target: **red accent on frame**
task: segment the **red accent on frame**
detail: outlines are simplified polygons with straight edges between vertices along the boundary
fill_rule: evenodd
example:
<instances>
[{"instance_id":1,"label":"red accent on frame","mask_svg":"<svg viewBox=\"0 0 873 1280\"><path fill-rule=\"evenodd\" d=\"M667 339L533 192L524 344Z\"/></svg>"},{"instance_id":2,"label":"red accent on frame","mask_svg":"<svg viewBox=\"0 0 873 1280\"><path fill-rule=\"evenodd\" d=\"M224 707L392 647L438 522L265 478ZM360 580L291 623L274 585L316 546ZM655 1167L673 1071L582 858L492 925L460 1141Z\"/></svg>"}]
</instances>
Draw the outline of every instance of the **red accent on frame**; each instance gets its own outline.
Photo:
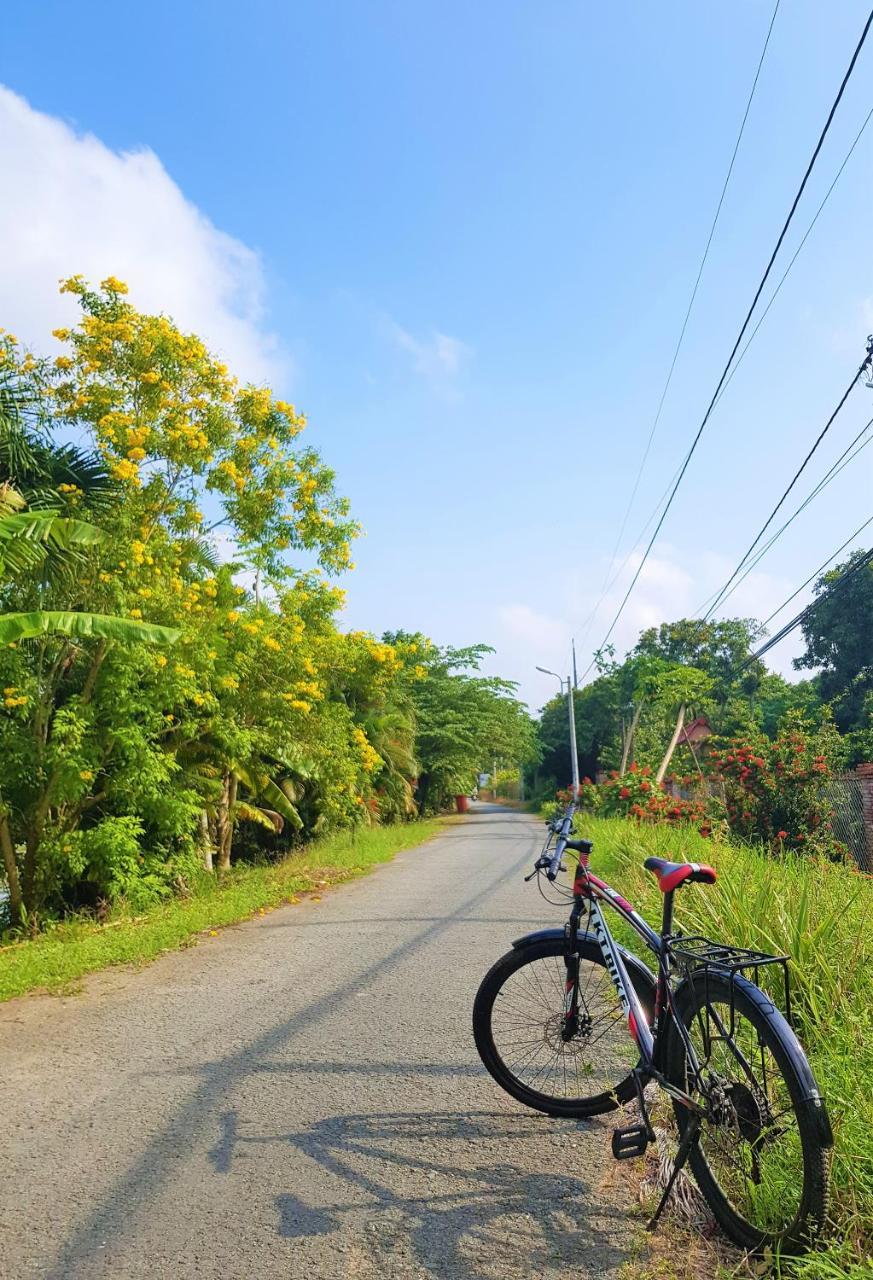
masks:
<instances>
[{"instance_id":1,"label":"red accent on frame","mask_svg":"<svg viewBox=\"0 0 873 1280\"><path fill-rule=\"evenodd\" d=\"M627 900L613 890L603 881L596 876L589 873L589 880L598 890L602 891L606 890L611 897L611 899L625 910L629 912L633 912L634 908Z\"/></svg>"},{"instance_id":2,"label":"red accent on frame","mask_svg":"<svg viewBox=\"0 0 873 1280\"><path fill-rule=\"evenodd\" d=\"M631 1035L636 1042L639 1043L638 1028L636 1019L632 1010L628 1014L628 1027Z\"/></svg>"}]
</instances>

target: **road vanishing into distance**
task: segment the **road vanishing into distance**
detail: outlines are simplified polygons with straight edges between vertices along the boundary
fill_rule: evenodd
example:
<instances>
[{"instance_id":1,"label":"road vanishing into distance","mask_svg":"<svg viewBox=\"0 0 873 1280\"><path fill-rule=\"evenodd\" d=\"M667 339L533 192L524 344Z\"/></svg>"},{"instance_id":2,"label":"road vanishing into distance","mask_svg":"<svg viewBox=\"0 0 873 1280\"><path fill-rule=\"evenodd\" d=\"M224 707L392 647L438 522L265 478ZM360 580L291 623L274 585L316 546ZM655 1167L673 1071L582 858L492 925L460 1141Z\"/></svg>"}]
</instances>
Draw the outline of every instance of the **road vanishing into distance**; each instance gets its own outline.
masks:
<instances>
[{"instance_id":1,"label":"road vanishing into distance","mask_svg":"<svg viewBox=\"0 0 873 1280\"><path fill-rule=\"evenodd\" d=\"M542 842L542 824L519 812L476 804L471 815L362 880L238 926L138 971L111 970L90 980L79 996L25 998L0 1006L0 1271L5 1278L274 1277L309 1280L446 1277L450 1280L516 1280L521 1277L616 1277L639 1225L628 1186L608 1152L609 1122L555 1121L525 1110L497 1088L479 1064L470 1028L473 995L484 972L517 935L564 919L523 881Z\"/></svg>"}]
</instances>

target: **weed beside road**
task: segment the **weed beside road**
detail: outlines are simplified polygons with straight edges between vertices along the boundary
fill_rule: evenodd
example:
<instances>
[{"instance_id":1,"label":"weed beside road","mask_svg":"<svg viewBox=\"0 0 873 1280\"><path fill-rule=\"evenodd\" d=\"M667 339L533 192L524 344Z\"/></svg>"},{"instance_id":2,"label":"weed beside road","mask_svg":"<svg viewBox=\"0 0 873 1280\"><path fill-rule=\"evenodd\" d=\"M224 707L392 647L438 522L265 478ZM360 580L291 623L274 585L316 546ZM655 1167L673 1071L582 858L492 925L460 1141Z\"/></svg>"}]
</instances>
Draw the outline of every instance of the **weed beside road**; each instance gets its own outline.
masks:
<instances>
[{"instance_id":1,"label":"weed beside road","mask_svg":"<svg viewBox=\"0 0 873 1280\"><path fill-rule=\"evenodd\" d=\"M693 830L582 816L576 826L595 842L591 868L606 878L655 924L659 919L662 899L653 877L641 867L648 855L714 864L719 876L716 886L689 886L677 896L677 926L687 933L699 932L723 941L789 956L794 1020L827 1102L835 1134L832 1211L833 1236L824 1250L774 1272L804 1280L869 1280L873 1273L873 880L844 865L788 855L776 858L757 848L706 840ZM671 1280L701 1275L699 1258L694 1273L682 1269L682 1259L671 1260ZM638 938L617 925L616 934L634 950L642 951ZM761 1271L742 1269L721 1274L760 1275ZM636 1275L665 1275L669 1273L642 1268Z\"/></svg>"}]
</instances>

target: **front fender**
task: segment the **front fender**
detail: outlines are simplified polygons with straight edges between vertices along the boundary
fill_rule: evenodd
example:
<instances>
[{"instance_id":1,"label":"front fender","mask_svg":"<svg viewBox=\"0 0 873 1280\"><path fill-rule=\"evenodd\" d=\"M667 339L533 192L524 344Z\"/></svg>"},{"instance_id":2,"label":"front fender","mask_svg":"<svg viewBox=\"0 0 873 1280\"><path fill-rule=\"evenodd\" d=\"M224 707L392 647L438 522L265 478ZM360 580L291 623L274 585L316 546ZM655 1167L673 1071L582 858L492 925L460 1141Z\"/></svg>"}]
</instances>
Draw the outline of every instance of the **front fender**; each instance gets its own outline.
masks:
<instances>
[{"instance_id":1,"label":"front fender","mask_svg":"<svg viewBox=\"0 0 873 1280\"><path fill-rule=\"evenodd\" d=\"M656 977L644 962L623 947L617 946L635 989L642 1000L651 1019L655 999ZM562 928L551 928L536 931L518 938L512 942L513 949L521 949L545 941L563 941L566 931ZM580 932L577 938L579 953L582 957L596 960L602 958L602 949L594 934L587 932Z\"/></svg>"},{"instance_id":2,"label":"front fender","mask_svg":"<svg viewBox=\"0 0 873 1280\"><path fill-rule=\"evenodd\" d=\"M562 939L565 935L563 928L547 928L520 937L512 942L512 949L520 949L547 940L557 940Z\"/></svg>"}]
</instances>

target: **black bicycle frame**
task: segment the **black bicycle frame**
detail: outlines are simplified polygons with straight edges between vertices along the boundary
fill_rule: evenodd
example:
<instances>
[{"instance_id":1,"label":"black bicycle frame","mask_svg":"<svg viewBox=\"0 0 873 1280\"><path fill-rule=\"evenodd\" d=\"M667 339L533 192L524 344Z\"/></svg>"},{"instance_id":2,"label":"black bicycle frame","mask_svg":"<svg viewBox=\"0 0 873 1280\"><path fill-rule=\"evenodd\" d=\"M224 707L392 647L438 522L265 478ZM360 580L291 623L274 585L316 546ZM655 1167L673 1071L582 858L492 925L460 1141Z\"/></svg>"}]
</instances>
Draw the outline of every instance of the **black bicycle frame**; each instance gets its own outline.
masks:
<instances>
[{"instance_id":1,"label":"black bicycle frame","mask_svg":"<svg viewBox=\"0 0 873 1280\"><path fill-rule=\"evenodd\" d=\"M640 1050L641 1060L638 1070L645 1079L653 1079L671 1096L694 1112L702 1113L705 1109L687 1093L664 1078L667 1024L673 1019L684 1045L689 1065L696 1078L699 1073L700 1065L684 1021L677 1011L670 979L672 964L669 947L671 936L675 889L665 894L661 933L656 932L628 901L588 869L588 854L581 854L573 886L574 904L567 927L568 957L575 953L577 937L582 916L587 913L590 927L602 951L603 958L627 1020L629 1032ZM614 909L638 935L658 960L654 1015L650 1027L647 1013L630 980L620 947L615 942L604 914L602 902Z\"/></svg>"}]
</instances>

